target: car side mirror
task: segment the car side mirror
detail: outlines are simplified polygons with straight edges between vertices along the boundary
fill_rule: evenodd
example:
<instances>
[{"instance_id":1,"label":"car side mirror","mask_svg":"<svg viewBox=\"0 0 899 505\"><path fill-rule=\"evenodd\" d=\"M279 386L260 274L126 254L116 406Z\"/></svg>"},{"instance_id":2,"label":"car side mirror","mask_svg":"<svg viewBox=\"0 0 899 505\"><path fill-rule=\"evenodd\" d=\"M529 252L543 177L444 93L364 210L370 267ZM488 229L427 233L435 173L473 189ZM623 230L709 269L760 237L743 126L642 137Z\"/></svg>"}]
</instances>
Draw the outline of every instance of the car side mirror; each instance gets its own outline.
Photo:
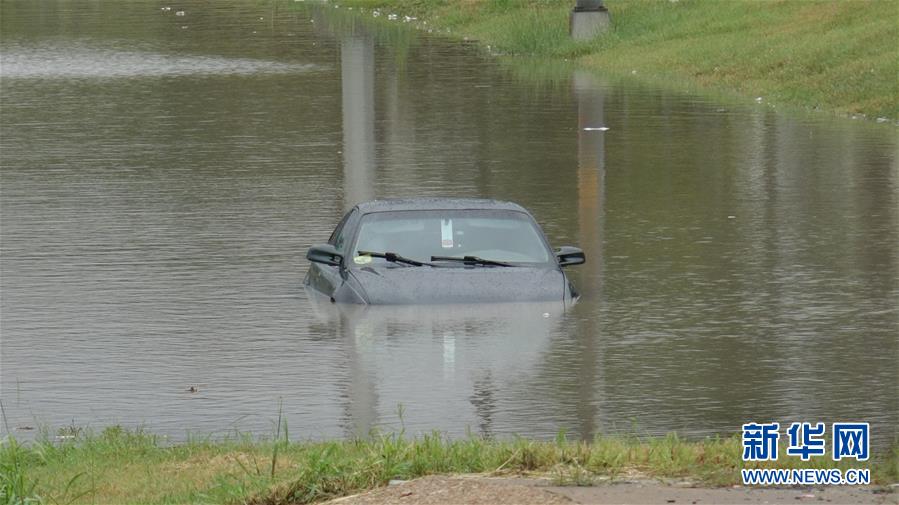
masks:
<instances>
[{"instance_id":1,"label":"car side mirror","mask_svg":"<svg viewBox=\"0 0 899 505\"><path fill-rule=\"evenodd\" d=\"M576 265L585 263L585 255L582 249L570 246L562 246L556 250L556 256L560 266L565 267L565 266Z\"/></svg>"},{"instance_id":2,"label":"car side mirror","mask_svg":"<svg viewBox=\"0 0 899 505\"><path fill-rule=\"evenodd\" d=\"M331 244L323 244L321 245L315 245L309 248L306 257L309 261L334 266L339 266L344 256Z\"/></svg>"}]
</instances>

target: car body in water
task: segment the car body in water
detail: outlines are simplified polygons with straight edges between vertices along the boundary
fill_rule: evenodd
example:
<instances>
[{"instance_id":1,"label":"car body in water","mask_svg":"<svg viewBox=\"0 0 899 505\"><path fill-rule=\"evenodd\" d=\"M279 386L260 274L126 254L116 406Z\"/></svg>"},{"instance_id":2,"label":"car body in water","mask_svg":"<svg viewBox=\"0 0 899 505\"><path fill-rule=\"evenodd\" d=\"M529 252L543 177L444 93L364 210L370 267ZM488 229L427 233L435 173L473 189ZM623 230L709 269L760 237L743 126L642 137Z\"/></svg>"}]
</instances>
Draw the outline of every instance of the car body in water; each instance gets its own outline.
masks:
<instances>
[{"instance_id":1,"label":"car body in water","mask_svg":"<svg viewBox=\"0 0 899 505\"><path fill-rule=\"evenodd\" d=\"M419 304L558 301L567 304L577 300L578 294L563 272L562 267L584 263L584 253L576 247L563 247L553 251L540 227L528 211L516 203L479 199L418 198L414 199L378 200L361 203L352 208L339 223L326 244L312 246L306 255L310 265L304 284L330 298L332 302L363 304Z\"/></svg>"}]
</instances>

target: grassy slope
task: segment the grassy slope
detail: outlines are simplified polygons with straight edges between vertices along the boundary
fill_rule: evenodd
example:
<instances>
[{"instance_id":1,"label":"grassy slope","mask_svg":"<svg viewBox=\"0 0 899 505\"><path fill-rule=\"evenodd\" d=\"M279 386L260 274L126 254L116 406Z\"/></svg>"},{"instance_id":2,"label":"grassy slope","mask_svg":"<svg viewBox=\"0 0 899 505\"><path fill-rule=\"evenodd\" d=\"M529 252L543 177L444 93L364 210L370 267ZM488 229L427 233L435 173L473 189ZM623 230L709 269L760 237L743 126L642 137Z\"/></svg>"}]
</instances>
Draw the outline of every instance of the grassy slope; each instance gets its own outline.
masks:
<instances>
[{"instance_id":1,"label":"grassy slope","mask_svg":"<svg viewBox=\"0 0 899 505\"><path fill-rule=\"evenodd\" d=\"M613 476L636 473L659 477L685 477L712 485L738 483L741 448L738 437L686 443L674 436L643 440L635 438L598 438L593 443L568 442L562 436L552 443L521 440L499 441L474 438L453 441L436 434L410 439L397 435L376 437L366 441L340 441L320 443L289 443L284 441L256 441L246 438L218 442L196 441L166 448L152 435L110 428L96 436L79 434L75 439L62 443L34 443L22 446L9 439L0 442L0 503L23 503L16 498L31 497L35 503L309 503L385 485L391 479L407 479L430 474L501 472L547 472L563 484L587 484L598 475ZM883 484L899 481L899 445L889 455L881 453L871 467L874 481ZM860 467L872 465L847 462L835 463L828 458L814 458L806 464L794 457L782 457L776 464L782 467Z\"/></svg>"},{"instance_id":2,"label":"grassy slope","mask_svg":"<svg viewBox=\"0 0 899 505\"><path fill-rule=\"evenodd\" d=\"M678 0L605 0L613 19L613 30L592 42L574 43L567 35L568 13L574 1L564 0L339 0L341 5L382 9L386 12L411 13L427 20L429 26L449 31L454 35L476 38L496 50L510 54L573 59L583 66L617 74L637 74L639 78L688 86L735 92L750 97L763 96L768 102L820 108L843 114L861 113L873 117L899 118L899 0Z\"/></svg>"}]
</instances>

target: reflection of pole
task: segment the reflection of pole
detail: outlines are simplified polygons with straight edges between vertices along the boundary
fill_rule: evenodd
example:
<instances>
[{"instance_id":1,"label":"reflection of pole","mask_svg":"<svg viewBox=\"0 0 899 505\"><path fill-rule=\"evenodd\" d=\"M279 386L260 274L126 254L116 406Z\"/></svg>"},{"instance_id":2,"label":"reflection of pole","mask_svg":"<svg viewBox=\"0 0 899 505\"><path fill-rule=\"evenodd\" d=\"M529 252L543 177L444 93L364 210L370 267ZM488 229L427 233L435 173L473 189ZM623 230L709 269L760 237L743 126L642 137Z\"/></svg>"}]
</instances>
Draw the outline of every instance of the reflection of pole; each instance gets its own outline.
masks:
<instances>
[{"instance_id":1,"label":"reflection of pole","mask_svg":"<svg viewBox=\"0 0 899 505\"><path fill-rule=\"evenodd\" d=\"M372 199L375 161L374 122L374 39L364 32L345 35L341 43L341 59L344 189L343 207L347 210L359 202ZM377 395L375 391L373 372L367 369L364 363L372 337L372 328L360 317L349 318L341 316L341 333L347 352L349 378L348 397L349 437L366 437L377 422Z\"/></svg>"},{"instance_id":2,"label":"reflection of pole","mask_svg":"<svg viewBox=\"0 0 899 505\"><path fill-rule=\"evenodd\" d=\"M603 214L605 171L605 133L597 128L605 127L604 112L604 97L601 84L590 73L576 72L573 78L574 91L578 104L578 206L579 242L588 259L582 271L581 282L585 302L594 305L591 309L596 312L601 301L600 280L603 263L602 245L604 218ZM599 316L591 315L587 324L578 333L582 351L578 368L578 418L581 438L592 437L598 430L596 416L599 406L597 396L603 397L602 387L596 382L603 382L598 343L599 331L592 327Z\"/></svg>"},{"instance_id":3,"label":"reflection of pole","mask_svg":"<svg viewBox=\"0 0 899 505\"><path fill-rule=\"evenodd\" d=\"M583 288L591 291L591 294L598 294L600 271L602 263L601 230L603 226L603 211L605 164L605 133L596 128L605 127L603 107L604 97L600 85L591 74L577 71L574 76L574 87L578 105L578 215L580 244L587 255L588 261L582 269L587 278Z\"/></svg>"},{"instance_id":4,"label":"reflection of pole","mask_svg":"<svg viewBox=\"0 0 899 505\"><path fill-rule=\"evenodd\" d=\"M377 410L378 397L375 388L376 377L372 377L373 371L368 369L365 362L372 352L371 348L373 337L373 326L360 314L355 314L355 317L342 315L340 331L347 354L349 378L347 406L348 424L348 436L352 438L368 436L375 425L378 417Z\"/></svg>"},{"instance_id":5,"label":"reflection of pole","mask_svg":"<svg viewBox=\"0 0 899 505\"><path fill-rule=\"evenodd\" d=\"M374 148L374 42L371 36L363 34L353 34L343 39L341 46L342 106L344 150L343 148L344 170L344 208L348 209L360 201L370 200L373 196Z\"/></svg>"}]
</instances>

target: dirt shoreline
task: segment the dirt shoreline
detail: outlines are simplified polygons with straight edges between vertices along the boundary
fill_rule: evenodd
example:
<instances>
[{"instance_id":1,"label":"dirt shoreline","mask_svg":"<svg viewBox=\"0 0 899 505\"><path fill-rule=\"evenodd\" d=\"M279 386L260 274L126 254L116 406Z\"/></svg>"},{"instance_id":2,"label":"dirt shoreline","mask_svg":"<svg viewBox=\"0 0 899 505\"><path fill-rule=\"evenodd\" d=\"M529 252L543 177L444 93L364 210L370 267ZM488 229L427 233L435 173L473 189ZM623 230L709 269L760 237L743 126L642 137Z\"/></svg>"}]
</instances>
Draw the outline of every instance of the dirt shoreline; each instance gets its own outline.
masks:
<instances>
[{"instance_id":1,"label":"dirt shoreline","mask_svg":"<svg viewBox=\"0 0 899 505\"><path fill-rule=\"evenodd\" d=\"M808 503L857 504L899 504L899 494L896 487L854 486L842 486L787 488L768 488L739 486L718 488L694 487L690 482L665 482L648 479L642 479L608 482L590 486L556 486L551 478L519 477L489 477L481 475L459 475L455 476L433 476L402 482L363 493L331 500L327 505L428 505L445 504L492 505L637 504L685 504L692 505L715 504L787 504Z\"/></svg>"}]
</instances>

